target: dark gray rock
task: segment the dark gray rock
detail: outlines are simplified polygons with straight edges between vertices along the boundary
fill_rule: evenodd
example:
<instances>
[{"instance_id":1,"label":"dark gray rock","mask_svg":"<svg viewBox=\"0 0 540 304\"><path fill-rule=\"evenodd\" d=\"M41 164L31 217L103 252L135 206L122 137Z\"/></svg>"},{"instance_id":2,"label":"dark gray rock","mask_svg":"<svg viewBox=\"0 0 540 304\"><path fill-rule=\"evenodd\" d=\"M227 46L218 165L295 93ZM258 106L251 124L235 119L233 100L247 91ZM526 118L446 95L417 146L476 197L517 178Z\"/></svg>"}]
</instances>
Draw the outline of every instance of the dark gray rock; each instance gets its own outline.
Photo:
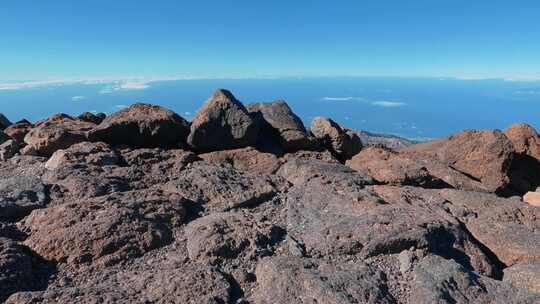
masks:
<instances>
[{"instance_id":1,"label":"dark gray rock","mask_svg":"<svg viewBox=\"0 0 540 304\"><path fill-rule=\"evenodd\" d=\"M219 89L208 99L198 111L191 124L191 132L188 138L188 143L194 150L206 152L220 150L232 149L255 145L258 137L259 127L243 105L227 90Z\"/></svg>"}]
</instances>

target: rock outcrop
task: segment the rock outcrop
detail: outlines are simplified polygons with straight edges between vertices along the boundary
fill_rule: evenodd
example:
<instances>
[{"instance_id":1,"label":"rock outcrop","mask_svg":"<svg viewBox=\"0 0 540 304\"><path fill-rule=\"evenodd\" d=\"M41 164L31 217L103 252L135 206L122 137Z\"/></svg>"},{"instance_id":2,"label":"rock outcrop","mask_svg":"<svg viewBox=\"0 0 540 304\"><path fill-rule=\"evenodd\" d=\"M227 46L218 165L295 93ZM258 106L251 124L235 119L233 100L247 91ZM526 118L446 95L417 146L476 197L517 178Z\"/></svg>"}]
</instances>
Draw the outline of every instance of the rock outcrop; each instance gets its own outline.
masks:
<instances>
[{"instance_id":1,"label":"rock outcrop","mask_svg":"<svg viewBox=\"0 0 540 304\"><path fill-rule=\"evenodd\" d=\"M46 119L36 123L35 127L30 130L24 138L24 142L31 148L32 148L34 153L40 156L48 157L58 150L67 148L74 144L86 141L87 139L87 132L96 126L95 125L78 119L65 114L56 114Z\"/></svg>"},{"instance_id":2,"label":"rock outcrop","mask_svg":"<svg viewBox=\"0 0 540 304\"><path fill-rule=\"evenodd\" d=\"M293 152L301 150L312 150L315 145L313 138L310 137L300 118L293 113L291 109L285 101L280 100L268 103L258 103L250 104L246 107L250 113L253 113L261 125L261 138L268 140L273 140L277 142L285 152Z\"/></svg>"},{"instance_id":3,"label":"rock outcrop","mask_svg":"<svg viewBox=\"0 0 540 304\"><path fill-rule=\"evenodd\" d=\"M13 304L46 303L245 303L540 303L539 271L540 259L540 208L536 203L534 164L537 159L538 134L532 127L522 124L511 127L504 133L495 130L467 131L446 138L403 148L359 143L358 133L340 126L328 119L317 118L312 127L316 142L284 102L250 105L249 111L227 91L219 90L204 105L191 125L172 111L142 103L112 114L101 122L86 112L78 119L61 113L35 123L19 122L6 129L5 142L0 144L0 301Z\"/></svg>"},{"instance_id":4,"label":"rock outcrop","mask_svg":"<svg viewBox=\"0 0 540 304\"><path fill-rule=\"evenodd\" d=\"M353 131L342 127L329 118L317 117L313 119L311 126L311 131L314 135L321 143L325 147L332 152L339 158L345 160L350 158L360 152L362 147L362 143L358 135Z\"/></svg>"},{"instance_id":5,"label":"rock outcrop","mask_svg":"<svg viewBox=\"0 0 540 304\"><path fill-rule=\"evenodd\" d=\"M100 141L118 145L122 144L130 146L142 148L169 147L179 147L184 144L189 132L189 126L188 122L174 112L158 106L148 104L138 103L113 114L107 117L96 127L91 130L88 136L91 141Z\"/></svg>"},{"instance_id":6,"label":"rock outcrop","mask_svg":"<svg viewBox=\"0 0 540 304\"><path fill-rule=\"evenodd\" d=\"M191 132L188 138L188 142L191 147L198 151L207 151L223 150L241 148L248 146L254 146L257 142L259 127L256 122L249 114L245 107L227 90L219 89L208 99L198 111L191 124Z\"/></svg>"},{"instance_id":7,"label":"rock outcrop","mask_svg":"<svg viewBox=\"0 0 540 304\"><path fill-rule=\"evenodd\" d=\"M0 130L3 130L12 124L7 117L5 117L1 112L0 115Z\"/></svg>"}]
</instances>

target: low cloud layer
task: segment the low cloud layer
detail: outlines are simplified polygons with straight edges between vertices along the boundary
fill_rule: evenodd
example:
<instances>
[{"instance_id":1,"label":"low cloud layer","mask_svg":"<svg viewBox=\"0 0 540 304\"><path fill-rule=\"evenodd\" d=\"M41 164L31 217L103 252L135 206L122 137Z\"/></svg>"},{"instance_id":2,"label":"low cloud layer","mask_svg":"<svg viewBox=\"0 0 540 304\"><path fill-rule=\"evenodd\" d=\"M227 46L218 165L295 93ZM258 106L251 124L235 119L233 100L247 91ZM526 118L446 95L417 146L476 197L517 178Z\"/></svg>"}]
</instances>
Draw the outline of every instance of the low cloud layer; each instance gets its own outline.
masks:
<instances>
[{"instance_id":1,"label":"low cloud layer","mask_svg":"<svg viewBox=\"0 0 540 304\"><path fill-rule=\"evenodd\" d=\"M398 101L382 100L375 100L377 101L370 100L366 98L360 97L323 97L322 100L327 101L358 101L366 103L371 105L374 106L382 107L391 108L401 107L406 105L406 103Z\"/></svg>"}]
</instances>

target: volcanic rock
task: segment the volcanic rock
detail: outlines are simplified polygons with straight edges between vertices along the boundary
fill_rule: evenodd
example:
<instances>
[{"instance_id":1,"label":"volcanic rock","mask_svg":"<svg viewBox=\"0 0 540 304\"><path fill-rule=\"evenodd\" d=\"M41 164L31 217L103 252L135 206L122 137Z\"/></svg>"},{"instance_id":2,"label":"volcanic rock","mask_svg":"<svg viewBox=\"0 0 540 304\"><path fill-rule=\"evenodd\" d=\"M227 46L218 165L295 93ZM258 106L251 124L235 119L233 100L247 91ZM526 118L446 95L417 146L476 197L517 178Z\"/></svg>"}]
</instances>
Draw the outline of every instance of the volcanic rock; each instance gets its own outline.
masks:
<instances>
[{"instance_id":1,"label":"volcanic rock","mask_svg":"<svg viewBox=\"0 0 540 304\"><path fill-rule=\"evenodd\" d=\"M27 122L19 122L14 124L13 124L6 128L4 131L7 135L21 143L24 141L24 138L33 127L33 125Z\"/></svg>"},{"instance_id":2,"label":"volcanic rock","mask_svg":"<svg viewBox=\"0 0 540 304\"><path fill-rule=\"evenodd\" d=\"M383 147L370 146L365 148L351 159L346 161L346 165L354 169L367 173L380 183L392 185L410 185L428 188L453 188L466 190L483 191L487 191L481 183L458 171L449 166L434 159L429 160L419 159L412 155L403 154Z\"/></svg>"},{"instance_id":3,"label":"volcanic rock","mask_svg":"<svg viewBox=\"0 0 540 304\"><path fill-rule=\"evenodd\" d=\"M516 288L527 289L535 293L540 294L540 261L536 262L526 263L520 263L508 268L504 269L504 277L503 281L508 282L516 287Z\"/></svg>"},{"instance_id":4,"label":"volcanic rock","mask_svg":"<svg viewBox=\"0 0 540 304\"><path fill-rule=\"evenodd\" d=\"M0 145L0 161L5 161L12 157L17 153L18 153L20 147L19 143L15 140L8 140Z\"/></svg>"},{"instance_id":5,"label":"volcanic rock","mask_svg":"<svg viewBox=\"0 0 540 304\"><path fill-rule=\"evenodd\" d=\"M282 100L278 100L270 103L256 103L247 105L248 111L256 115L262 124L260 136L266 139L276 137L276 141L280 144L282 149L286 152L294 152L300 150L311 150L314 146L314 144L308 135L308 133L299 117L294 114L286 102Z\"/></svg>"},{"instance_id":6,"label":"volcanic rock","mask_svg":"<svg viewBox=\"0 0 540 304\"><path fill-rule=\"evenodd\" d=\"M319 139L322 145L337 155L340 159L348 159L360 152L362 146L362 142L356 133L351 130L342 127L329 118L317 117L313 119L311 126L311 131L317 139Z\"/></svg>"},{"instance_id":7,"label":"volcanic rock","mask_svg":"<svg viewBox=\"0 0 540 304\"><path fill-rule=\"evenodd\" d=\"M538 192L527 192L523 197L523 201L526 203L531 204L529 205L540 207L540 193Z\"/></svg>"},{"instance_id":8,"label":"volcanic rock","mask_svg":"<svg viewBox=\"0 0 540 304\"><path fill-rule=\"evenodd\" d=\"M8 296L18 291L32 290L34 286L35 275L33 271L32 258L28 253L28 250L18 243L0 236L0 301L5 301Z\"/></svg>"},{"instance_id":9,"label":"volcanic rock","mask_svg":"<svg viewBox=\"0 0 540 304\"><path fill-rule=\"evenodd\" d=\"M65 114L56 114L36 124L36 126L25 136L24 141L40 156L49 156L59 149L65 149L76 143L82 142L87 140L86 133L96 125L72 117Z\"/></svg>"},{"instance_id":10,"label":"volcanic rock","mask_svg":"<svg viewBox=\"0 0 540 304\"><path fill-rule=\"evenodd\" d=\"M186 206L188 201L178 196L172 195L165 195L159 191L153 190L147 190L112 194L107 196L81 202L69 203L34 211L31 215L24 220L22 225L31 232L25 244L46 259L74 266L92 265L98 267L103 267L139 256L151 250L168 244L173 241L172 230L185 222L187 213Z\"/></svg>"},{"instance_id":11,"label":"volcanic rock","mask_svg":"<svg viewBox=\"0 0 540 304\"><path fill-rule=\"evenodd\" d=\"M510 182L510 168L514 154L514 149L511 141L500 130L467 130L444 139L432 141L411 146L401 151L401 153L410 154L419 159L434 159L444 163L456 170L483 184L487 191L502 194L507 193Z\"/></svg>"},{"instance_id":12,"label":"volcanic rock","mask_svg":"<svg viewBox=\"0 0 540 304\"><path fill-rule=\"evenodd\" d=\"M191 132L188 138L188 142L194 150L207 152L209 151L233 149L256 145L259 127L249 114L245 107L228 91L219 89L208 99L198 111L191 124Z\"/></svg>"},{"instance_id":13,"label":"volcanic rock","mask_svg":"<svg viewBox=\"0 0 540 304\"><path fill-rule=\"evenodd\" d=\"M7 221L16 221L29 214L32 210L45 207L47 203L48 199L47 191L46 187L39 178L31 175L18 175L0 179L0 220Z\"/></svg>"},{"instance_id":14,"label":"volcanic rock","mask_svg":"<svg viewBox=\"0 0 540 304\"><path fill-rule=\"evenodd\" d=\"M81 163L89 164L97 166L110 166L119 164L120 158L115 152L111 150L107 144L103 143L96 143L85 142L76 144L64 150L59 150L54 153L44 166L50 170L56 170L63 166L68 166L72 164Z\"/></svg>"},{"instance_id":15,"label":"volcanic rock","mask_svg":"<svg viewBox=\"0 0 540 304\"><path fill-rule=\"evenodd\" d=\"M0 131L0 144L5 142L11 139L11 137L10 137L1 130Z\"/></svg>"},{"instance_id":16,"label":"volcanic rock","mask_svg":"<svg viewBox=\"0 0 540 304\"><path fill-rule=\"evenodd\" d=\"M253 303L289 303L293 304L308 303L395 303L395 299L387 292L384 274L379 271L361 263L343 263L335 265L321 260L311 259L303 259L284 257L274 257L262 260L257 267L256 272L258 286L252 297Z\"/></svg>"},{"instance_id":17,"label":"volcanic rock","mask_svg":"<svg viewBox=\"0 0 540 304\"><path fill-rule=\"evenodd\" d=\"M516 153L511 168L511 177L512 187L520 194L535 190L540 184L540 135L530 125L524 124L516 124L509 127L505 132L506 136L512 141Z\"/></svg>"},{"instance_id":18,"label":"volcanic rock","mask_svg":"<svg viewBox=\"0 0 540 304\"><path fill-rule=\"evenodd\" d=\"M124 144L129 146L150 148L161 147L177 147L184 143L189 132L189 123L181 117L173 112L164 108L148 104L138 103L114 113L106 118L99 125L89 132L88 136L91 141L102 141L114 145L119 145Z\"/></svg>"},{"instance_id":19,"label":"volcanic rock","mask_svg":"<svg viewBox=\"0 0 540 304\"><path fill-rule=\"evenodd\" d=\"M273 174L278 170L281 164L278 158L274 154L261 152L251 147L246 148L211 152L199 155L200 158L210 163L225 164L229 164L237 170L263 174Z\"/></svg>"}]
</instances>

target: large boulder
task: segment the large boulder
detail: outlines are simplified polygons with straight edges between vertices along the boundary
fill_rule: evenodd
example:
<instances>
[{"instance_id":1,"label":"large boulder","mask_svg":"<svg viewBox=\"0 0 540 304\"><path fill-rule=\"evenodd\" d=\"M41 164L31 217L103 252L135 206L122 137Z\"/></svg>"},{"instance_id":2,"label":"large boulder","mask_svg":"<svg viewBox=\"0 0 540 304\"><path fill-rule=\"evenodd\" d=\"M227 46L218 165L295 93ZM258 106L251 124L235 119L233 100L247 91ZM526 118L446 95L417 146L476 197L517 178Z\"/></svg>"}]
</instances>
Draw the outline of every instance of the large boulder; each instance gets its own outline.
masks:
<instances>
[{"instance_id":1,"label":"large boulder","mask_svg":"<svg viewBox=\"0 0 540 304\"><path fill-rule=\"evenodd\" d=\"M100 166L105 166L116 165L120 163L120 157L115 152L111 150L107 144L100 142L96 143L86 142L76 144L64 150L57 150L46 163L45 167L50 170L55 170L64 166L68 166L72 164L82 163Z\"/></svg>"},{"instance_id":2,"label":"large boulder","mask_svg":"<svg viewBox=\"0 0 540 304\"><path fill-rule=\"evenodd\" d=\"M15 154L19 152L20 146L19 142L15 140L11 139L1 144L0 145L0 161L5 161L14 156L15 156Z\"/></svg>"},{"instance_id":3,"label":"large boulder","mask_svg":"<svg viewBox=\"0 0 540 304\"><path fill-rule=\"evenodd\" d=\"M512 141L516 154L512 163L511 170L512 187L520 194L535 190L540 184L540 136L534 128L526 124L514 124L505 131L505 135Z\"/></svg>"},{"instance_id":4,"label":"large boulder","mask_svg":"<svg viewBox=\"0 0 540 304\"><path fill-rule=\"evenodd\" d=\"M210 151L240 148L248 146L254 146L257 142L259 127L255 121L249 114L245 107L235 98L231 92L219 88L203 105L198 111L191 124L191 132L188 138L188 142L196 151Z\"/></svg>"},{"instance_id":5,"label":"large boulder","mask_svg":"<svg viewBox=\"0 0 540 304\"><path fill-rule=\"evenodd\" d=\"M31 233L24 243L34 251L47 260L65 263L75 267L91 265L97 267L107 266L139 256L149 251L171 243L173 239L173 229L185 223L187 212L186 205L188 201L176 195L166 195L156 190L146 190L120 193L115 193L111 195L79 202L68 203L34 211L31 215L24 219L22 226Z\"/></svg>"},{"instance_id":6,"label":"large boulder","mask_svg":"<svg viewBox=\"0 0 540 304\"><path fill-rule=\"evenodd\" d=\"M384 147L376 146L371 146L365 148L359 153L349 160L347 160L346 165L354 169L367 173L380 183L392 185L410 185L428 188L453 188L466 190L483 191L487 191L481 183L454 169L450 166L435 159L422 159L416 158L412 155L402 154Z\"/></svg>"},{"instance_id":7,"label":"large boulder","mask_svg":"<svg viewBox=\"0 0 540 304\"><path fill-rule=\"evenodd\" d=\"M325 147L334 153L343 160L348 159L360 152L362 145L360 137L353 131L342 127L329 118L316 117L312 120L311 127L311 131L314 135L321 143Z\"/></svg>"},{"instance_id":8,"label":"large boulder","mask_svg":"<svg viewBox=\"0 0 540 304\"><path fill-rule=\"evenodd\" d=\"M257 265L256 272L258 286L253 292L251 299L255 304L278 303L288 303L293 304L316 303L348 304L359 303L395 303L395 299L389 294L385 276L382 272L360 262L354 263L341 263L333 264L326 261L314 259L302 259L287 257L274 257L264 259Z\"/></svg>"},{"instance_id":9,"label":"large boulder","mask_svg":"<svg viewBox=\"0 0 540 304\"><path fill-rule=\"evenodd\" d=\"M24 122L19 122L11 125L4 130L5 134L6 134L12 138L20 142L23 142L26 135L33 127L33 125L27 122L23 121Z\"/></svg>"},{"instance_id":10,"label":"large boulder","mask_svg":"<svg viewBox=\"0 0 540 304\"><path fill-rule=\"evenodd\" d=\"M510 182L510 168L514 155L514 149L511 141L500 130L468 130L443 139L437 140L414 145L402 150L400 153L409 154L418 159L434 159L439 161L483 184L487 191L505 195L508 195Z\"/></svg>"},{"instance_id":11,"label":"large boulder","mask_svg":"<svg viewBox=\"0 0 540 304\"><path fill-rule=\"evenodd\" d=\"M0 130L3 130L12 124L1 112L0 115Z\"/></svg>"},{"instance_id":12,"label":"large boulder","mask_svg":"<svg viewBox=\"0 0 540 304\"><path fill-rule=\"evenodd\" d=\"M132 105L105 118L99 125L89 132L88 136L91 141L102 141L114 145L120 145L122 144L130 146L151 148L158 147L177 147L185 143L186 138L189 132L189 126L188 122L174 112L159 106L141 103L137 103Z\"/></svg>"},{"instance_id":13,"label":"large boulder","mask_svg":"<svg viewBox=\"0 0 540 304\"><path fill-rule=\"evenodd\" d=\"M261 125L261 137L269 138L274 136L278 143L285 152L294 152L300 150L310 150L315 146L301 120L298 116L294 114L286 102L282 100L272 102L266 103L255 103L247 105L248 111L256 116L260 121Z\"/></svg>"},{"instance_id":14,"label":"large boulder","mask_svg":"<svg viewBox=\"0 0 540 304\"><path fill-rule=\"evenodd\" d=\"M83 142L87 140L86 133L96 125L72 117L65 114L56 114L36 124L34 128L28 132L24 139L25 143L39 156L49 156L59 149L65 149L77 143Z\"/></svg>"}]
</instances>

